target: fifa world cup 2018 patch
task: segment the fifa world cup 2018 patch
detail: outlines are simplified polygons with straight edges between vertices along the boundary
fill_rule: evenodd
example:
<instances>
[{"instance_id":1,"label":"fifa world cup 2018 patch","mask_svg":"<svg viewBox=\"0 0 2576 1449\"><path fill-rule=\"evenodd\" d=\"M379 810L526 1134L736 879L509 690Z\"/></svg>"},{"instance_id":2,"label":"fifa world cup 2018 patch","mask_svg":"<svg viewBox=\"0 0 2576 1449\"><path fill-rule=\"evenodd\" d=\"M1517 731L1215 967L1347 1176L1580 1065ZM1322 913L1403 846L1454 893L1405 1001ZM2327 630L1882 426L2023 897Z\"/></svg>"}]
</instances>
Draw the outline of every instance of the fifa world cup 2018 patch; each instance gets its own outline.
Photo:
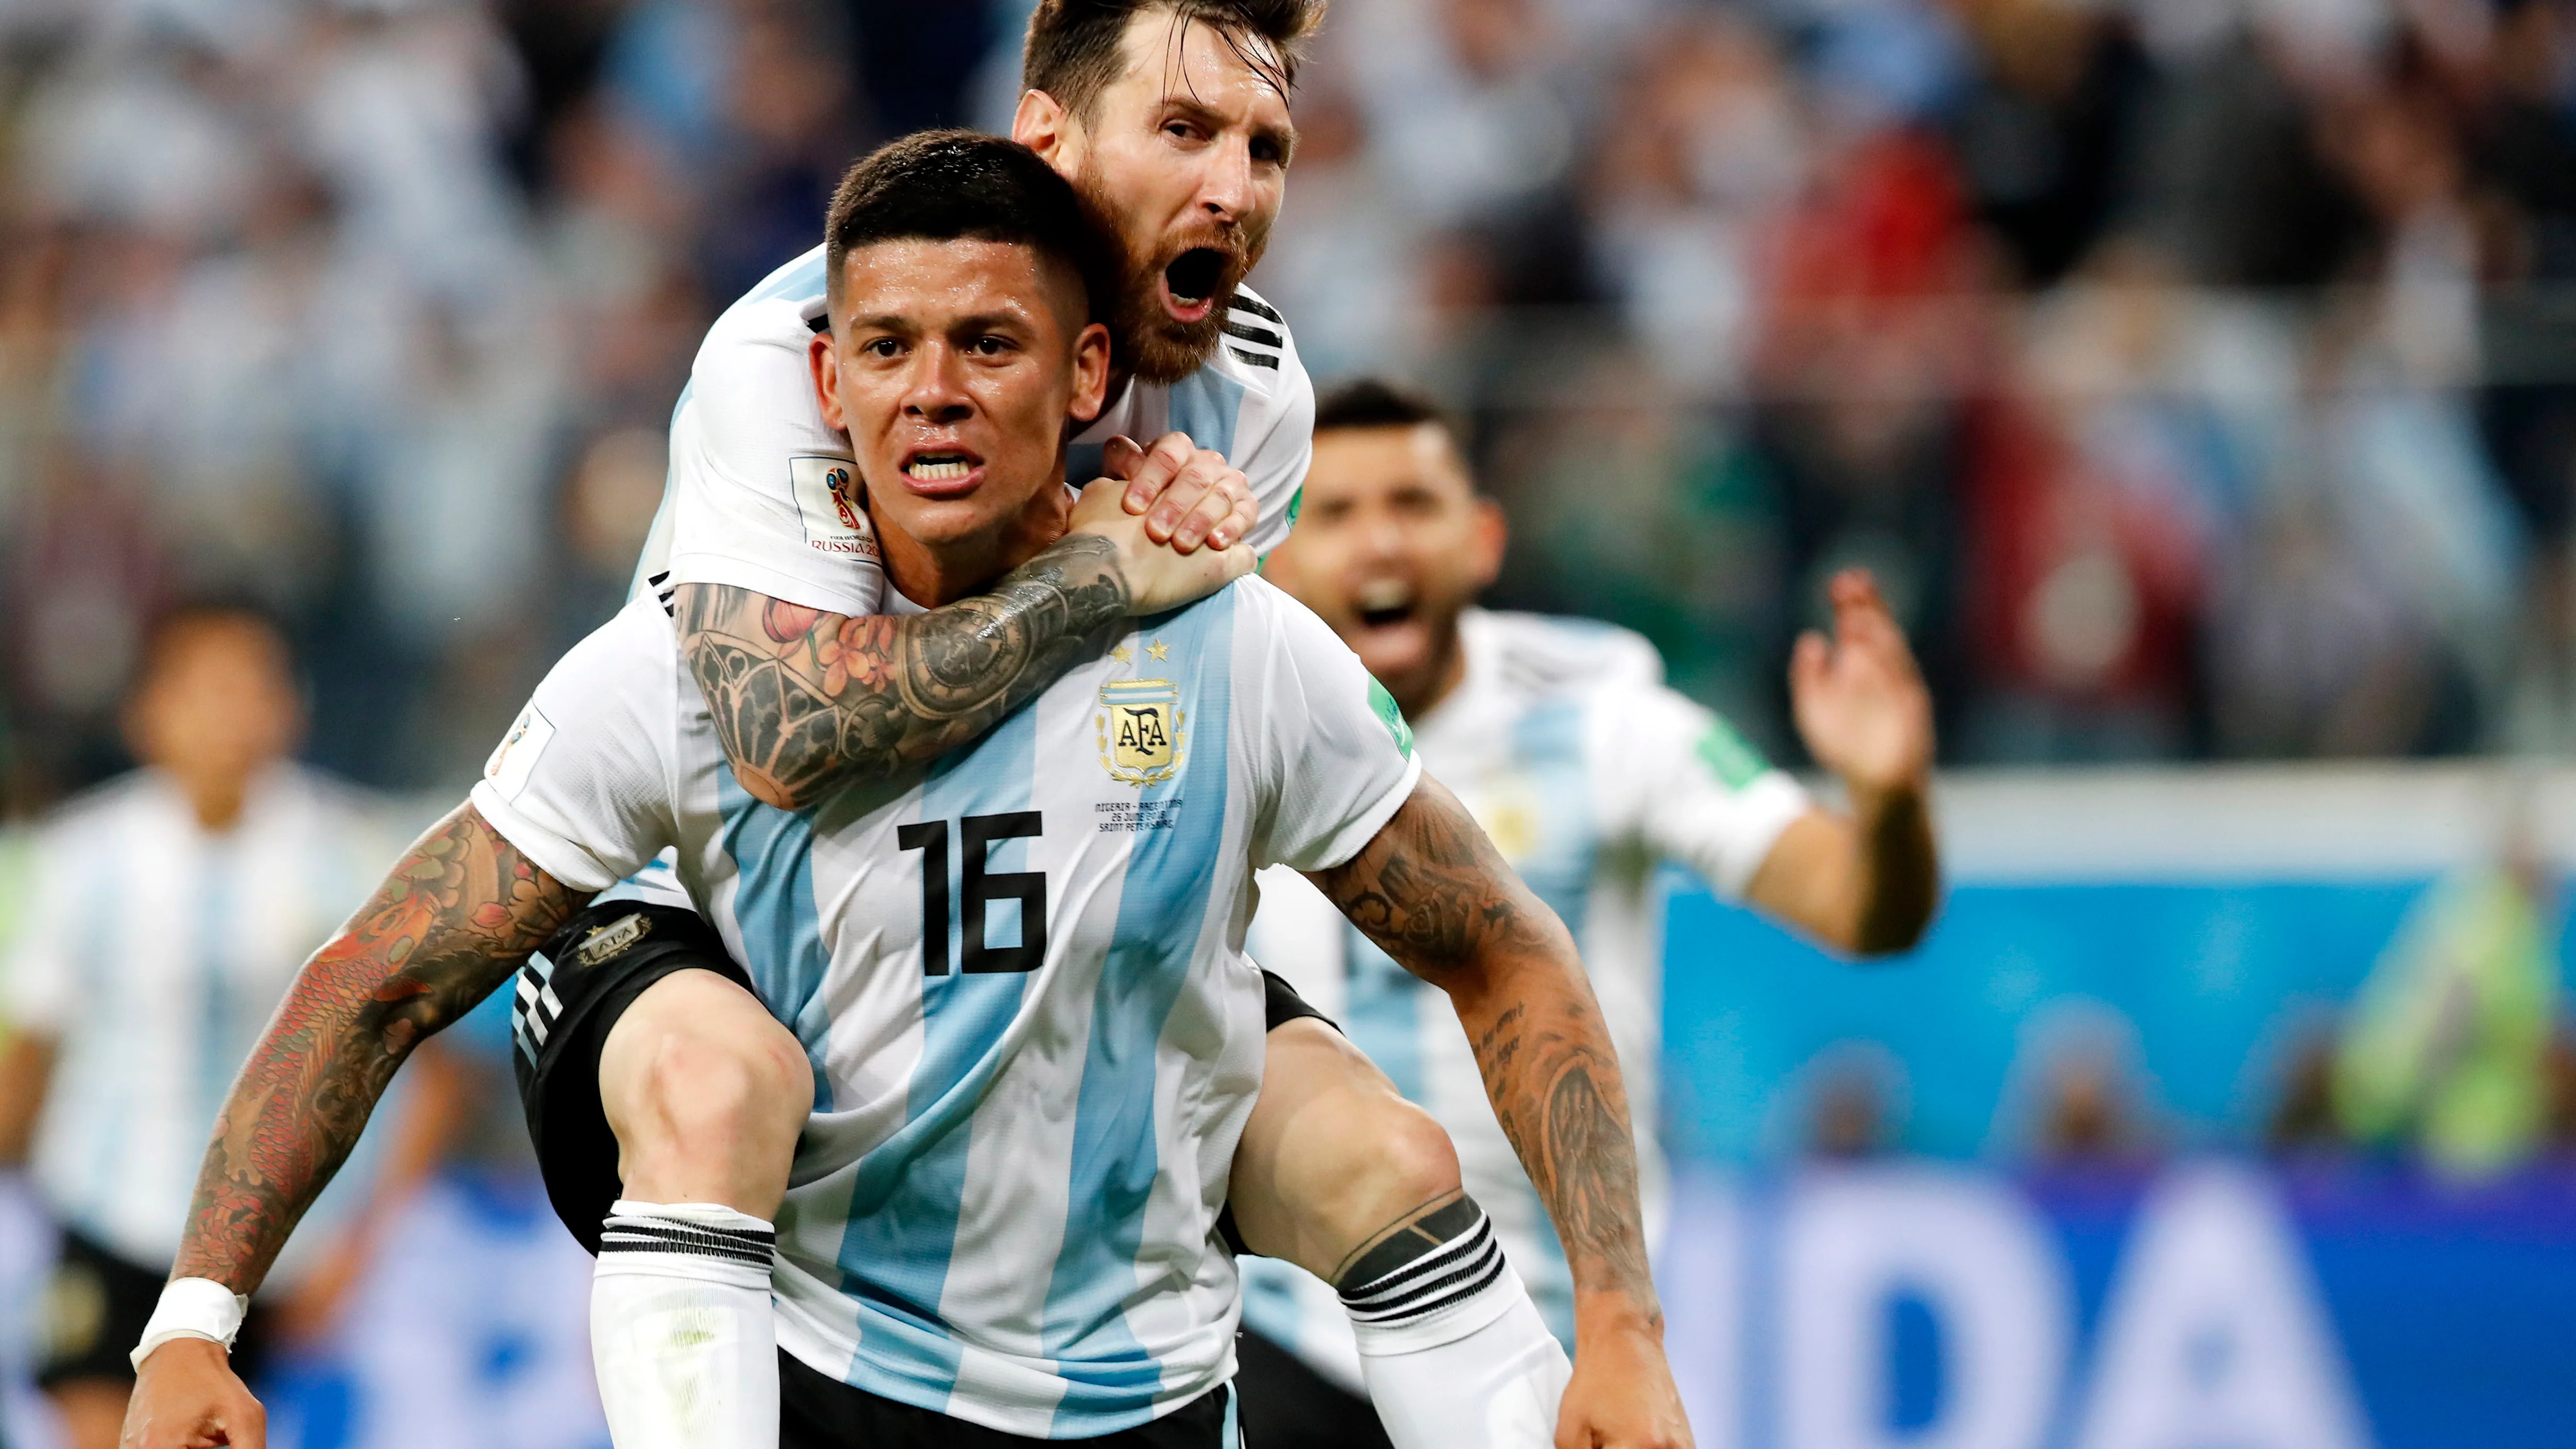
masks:
<instances>
[{"instance_id":1,"label":"fifa world cup 2018 patch","mask_svg":"<svg viewBox=\"0 0 2576 1449\"><path fill-rule=\"evenodd\" d=\"M574 952L574 962L583 969L593 969L632 946L651 930L651 919L640 913L631 913L610 924L589 933Z\"/></svg>"},{"instance_id":2,"label":"fifa world cup 2018 patch","mask_svg":"<svg viewBox=\"0 0 2576 1449\"><path fill-rule=\"evenodd\" d=\"M555 735L556 728L532 701L523 711L487 761L484 775L505 799L515 800L527 784L542 754Z\"/></svg>"},{"instance_id":3,"label":"fifa world cup 2018 patch","mask_svg":"<svg viewBox=\"0 0 2576 1449\"><path fill-rule=\"evenodd\" d=\"M1157 679L1107 682L1098 691L1103 712L1094 717L1102 764L1112 779L1140 787L1173 779L1183 761L1186 747L1185 716L1179 705L1178 689L1172 681Z\"/></svg>"},{"instance_id":4,"label":"fifa world cup 2018 patch","mask_svg":"<svg viewBox=\"0 0 2576 1449\"><path fill-rule=\"evenodd\" d=\"M865 490L850 459L827 456L801 455L789 458L792 492L810 548L818 551L879 560L880 550L865 511Z\"/></svg>"}]
</instances>

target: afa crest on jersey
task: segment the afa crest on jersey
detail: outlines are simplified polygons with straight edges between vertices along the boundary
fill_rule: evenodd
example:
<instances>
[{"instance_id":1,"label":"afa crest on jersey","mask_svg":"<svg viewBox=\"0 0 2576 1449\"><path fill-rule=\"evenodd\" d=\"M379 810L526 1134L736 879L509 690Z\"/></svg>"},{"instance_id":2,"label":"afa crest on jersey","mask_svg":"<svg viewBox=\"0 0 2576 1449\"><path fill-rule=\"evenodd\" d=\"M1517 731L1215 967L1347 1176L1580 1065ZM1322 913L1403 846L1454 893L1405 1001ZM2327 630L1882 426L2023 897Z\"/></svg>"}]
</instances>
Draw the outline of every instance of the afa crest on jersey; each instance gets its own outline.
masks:
<instances>
[{"instance_id":1,"label":"afa crest on jersey","mask_svg":"<svg viewBox=\"0 0 2576 1449\"><path fill-rule=\"evenodd\" d=\"M1184 714L1179 705L1179 691L1172 681L1155 678L1105 683L1098 692L1103 712L1095 716L1102 764L1113 779L1139 787L1172 779L1183 761L1186 746Z\"/></svg>"}]
</instances>

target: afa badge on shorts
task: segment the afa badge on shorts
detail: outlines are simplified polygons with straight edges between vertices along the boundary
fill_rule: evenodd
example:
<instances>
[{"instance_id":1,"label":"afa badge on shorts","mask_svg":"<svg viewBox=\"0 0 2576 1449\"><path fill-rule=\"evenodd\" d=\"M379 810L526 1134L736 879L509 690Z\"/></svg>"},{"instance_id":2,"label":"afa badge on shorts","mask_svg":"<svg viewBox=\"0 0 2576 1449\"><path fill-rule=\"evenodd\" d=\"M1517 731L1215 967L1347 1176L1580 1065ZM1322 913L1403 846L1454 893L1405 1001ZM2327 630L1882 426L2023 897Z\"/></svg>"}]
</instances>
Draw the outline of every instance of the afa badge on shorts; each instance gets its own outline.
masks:
<instances>
[{"instance_id":1,"label":"afa badge on shorts","mask_svg":"<svg viewBox=\"0 0 2576 1449\"><path fill-rule=\"evenodd\" d=\"M1144 679L1106 683L1098 690L1102 712L1095 717L1102 764L1112 779L1140 787L1173 779L1183 761L1186 745L1184 712L1180 709L1178 687L1170 680Z\"/></svg>"}]
</instances>

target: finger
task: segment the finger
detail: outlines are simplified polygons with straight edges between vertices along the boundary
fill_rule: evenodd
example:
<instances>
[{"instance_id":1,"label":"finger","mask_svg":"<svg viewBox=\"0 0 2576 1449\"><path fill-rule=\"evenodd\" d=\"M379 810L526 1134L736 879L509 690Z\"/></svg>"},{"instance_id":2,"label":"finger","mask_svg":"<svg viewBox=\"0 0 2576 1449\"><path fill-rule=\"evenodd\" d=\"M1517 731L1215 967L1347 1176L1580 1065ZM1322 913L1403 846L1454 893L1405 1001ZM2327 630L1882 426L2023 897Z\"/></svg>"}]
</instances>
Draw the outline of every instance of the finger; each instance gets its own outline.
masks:
<instances>
[{"instance_id":1,"label":"finger","mask_svg":"<svg viewBox=\"0 0 2576 1449\"><path fill-rule=\"evenodd\" d=\"M1210 542L1217 547L1231 547L1236 543L1247 539L1260 520L1257 500L1252 498L1247 487L1242 496L1234 498L1234 510L1228 519L1220 523L1210 534Z\"/></svg>"},{"instance_id":2,"label":"finger","mask_svg":"<svg viewBox=\"0 0 2576 1449\"><path fill-rule=\"evenodd\" d=\"M1832 647L1820 632L1809 630L1801 633L1794 645L1790 665L1791 685L1794 693L1801 693L1821 687L1827 678L1831 661Z\"/></svg>"},{"instance_id":3,"label":"finger","mask_svg":"<svg viewBox=\"0 0 2576 1449\"><path fill-rule=\"evenodd\" d=\"M1132 481L1126 495L1128 511L1143 513L1165 492L1192 460L1197 451L1186 435L1175 432L1166 434L1146 449L1134 472L1129 475Z\"/></svg>"},{"instance_id":4,"label":"finger","mask_svg":"<svg viewBox=\"0 0 2576 1449\"><path fill-rule=\"evenodd\" d=\"M1121 435L1112 437L1103 445L1102 472L1104 477L1123 481L1125 485L1120 492L1121 504L1128 513L1140 513L1150 504L1155 490L1137 478L1146 455L1145 450L1132 439Z\"/></svg>"},{"instance_id":5,"label":"finger","mask_svg":"<svg viewBox=\"0 0 2576 1449\"><path fill-rule=\"evenodd\" d=\"M1828 584L1828 596L1838 629L1868 613L1886 614L1886 606L1870 572L1862 568L1847 568L1836 573Z\"/></svg>"},{"instance_id":6,"label":"finger","mask_svg":"<svg viewBox=\"0 0 2576 1449\"><path fill-rule=\"evenodd\" d=\"M1220 548L1226 546L1213 540L1215 529L1233 515L1233 502L1222 491L1212 488L1202 494L1190 511L1179 520L1172 537L1172 546L1179 551L1188 552L1204 543Z\"/></svg>"},{"instance_id":7,"label":"finger","mask_svg":"<svg viewBox=\"0 0 2576 1449\"><path fill-rule=\"evenodd\" d=\"M1185 539L1179 534L1199 507L1219 485L1229 467L1221 455L1207 451L1195 451L1158 500L1147 521L1148 536L1187 552L1201 541L1214 518L1199 522Z\"/></svg>"},{"instance_id":8,"label":"finger","mask_svg":"<svg viewBox=\"0 0 2576 1449\"><path fill-rule=\"evenodd\" d=\"M1204 542L1212 542L1215 529L1233 516L1236 506L1234 491L1227 486L1233 471L1218 454L1203 454L1201 464L1194 466L1191 479L1205 478L1207 486L1199 492L1175 526L1172 541L1174 547L1186 552Z\"/></svg>"}]
</instances>

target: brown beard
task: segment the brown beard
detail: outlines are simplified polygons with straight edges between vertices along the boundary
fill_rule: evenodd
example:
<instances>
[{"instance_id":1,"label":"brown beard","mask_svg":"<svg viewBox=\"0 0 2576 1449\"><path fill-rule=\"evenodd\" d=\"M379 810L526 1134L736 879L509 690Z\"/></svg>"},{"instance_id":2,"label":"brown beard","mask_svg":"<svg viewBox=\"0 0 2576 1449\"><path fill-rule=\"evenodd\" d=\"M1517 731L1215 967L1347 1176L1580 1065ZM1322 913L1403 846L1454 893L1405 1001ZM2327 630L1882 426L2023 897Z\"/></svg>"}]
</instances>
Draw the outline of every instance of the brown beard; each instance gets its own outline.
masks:
<instances>
[{"instance_id":1,"label":"brown beard","mask_svg":"<svg viewBox=\"0 0 2576 1449\"><path fill-rule=\"evenodd\" d=\"M1175 320L1161 303L1161 274L1179 252L1124 259L1119 292L1108 319L1116 365L1138 381L1155 384L1174 384L1205 365L1221 341L1226 313L1242 280L1259 254L1264 237L1244 237L1239 231L1215 230L1190 240L1190 245L1205 245L1228 255L1229 262L1213 294L1208 315L1194 324ZM1077 190L1107 236L1122 236L1108 200L1088 180Z\"/></svg>"}]
</instances>

